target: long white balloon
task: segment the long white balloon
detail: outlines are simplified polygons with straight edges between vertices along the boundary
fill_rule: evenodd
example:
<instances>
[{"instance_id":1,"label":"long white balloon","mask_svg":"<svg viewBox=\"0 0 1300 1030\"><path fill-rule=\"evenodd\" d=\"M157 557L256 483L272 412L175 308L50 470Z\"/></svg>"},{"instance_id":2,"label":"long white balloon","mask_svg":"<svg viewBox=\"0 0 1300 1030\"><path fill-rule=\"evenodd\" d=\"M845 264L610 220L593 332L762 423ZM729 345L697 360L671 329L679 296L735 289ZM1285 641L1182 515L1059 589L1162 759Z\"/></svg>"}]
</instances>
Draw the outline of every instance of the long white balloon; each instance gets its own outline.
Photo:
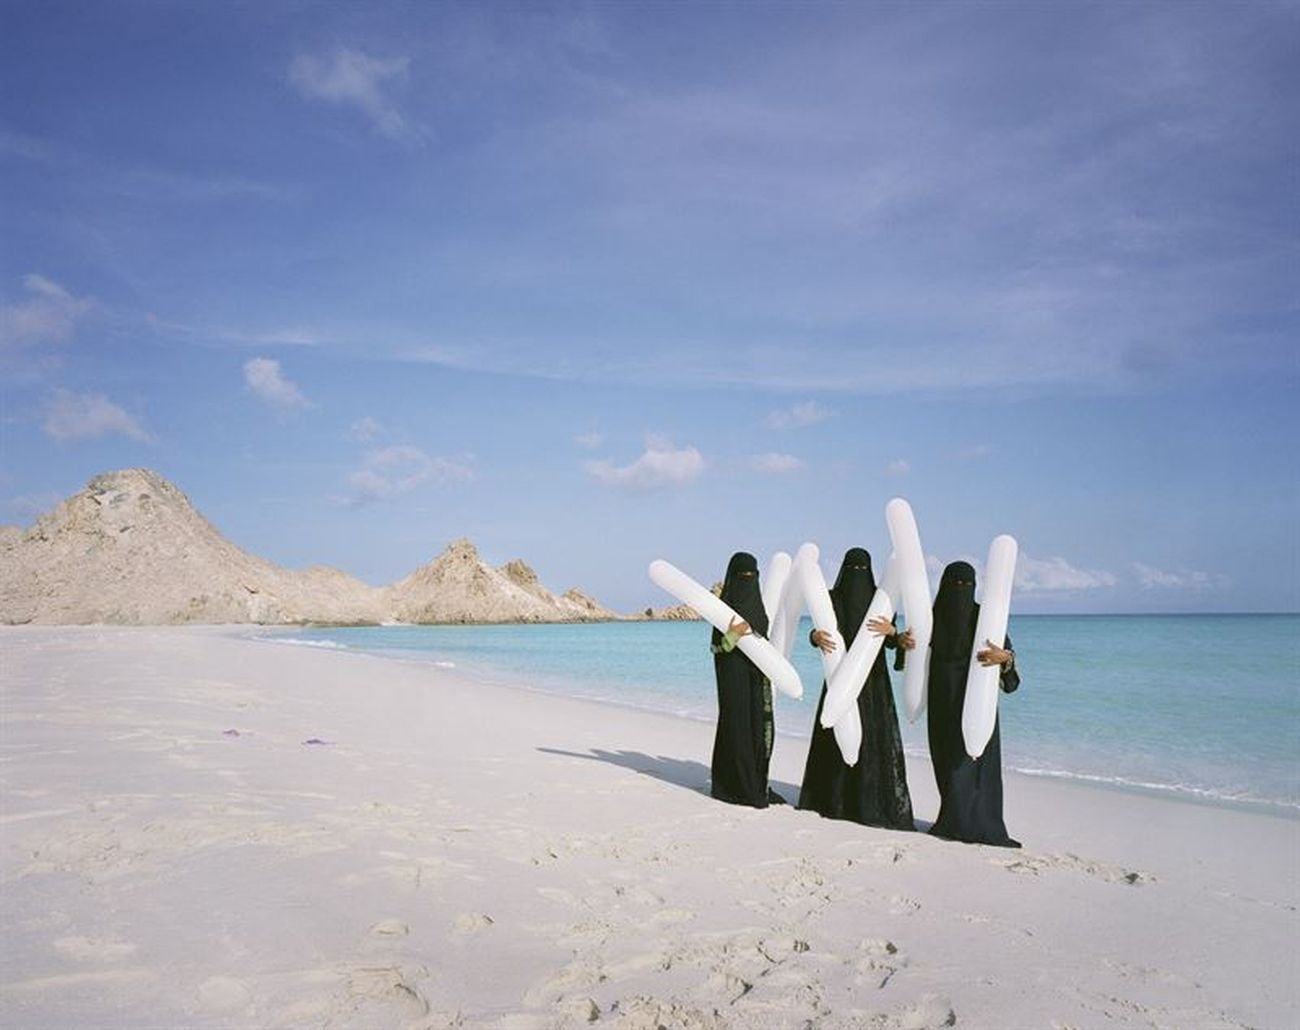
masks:
<instances>
[{"instance_id":1,"label":"long white balloon","mask_svg":"<svg viewBox=\"0 0 1300 1030\"><path fill-rule=\"evenodd\" d=\"M797 576L789 575L787 579L771 628L771 639L774 646L788 660L791 655L798 624L803 608L802 594Z\"/></svg>"},{"instance_id":2,"label":"long white balloon","mask_svg":"<svg viewBox=\"0 0 1300 1030\"><path fill-rule=\"evenodd\" d=\"M857 705L852 705L833 726L833 735L845 763L852 768L857 764L863 737L863 729Z\"/></svg>"},{"instance_id":3,"label":"long white balloon","mask_svg":"<svg viewBox=\"0 0 1300 1030\"><path fill-rule=\"evenodd\" d=\"M811 616L814 629L830 634L835 644L834 649L829 653L821 651L824 675L828 681L842 660L845 650L843 637L838 628L828 588L818 561L820 552L815 544L805 543L798 551L793 574L799 578L804 600Z\"/></svg>"},{"instance_id":4,"label":"long white balloon","mask_svg":"<svg viewBox=\"0 0 1300 1030\"><path fill-rule=\"evenodd\" d=\"M773 554L761 579L761 590L764 608L769 618L769 636L774 628L777 611L784 593L785 585L789 578L792 564L791 556L782 550Z\"/></svg>"},{"instance_id":5,"label":"long white balloon","mask_svg":"<svg viewBox=\"0 0 1300 1030\"><path fill-rule=\"evenodd\" d=\"M885 576L876 591L851 646L827 683L827 695L820 719L822 727L832 727L851 713L856 717L857 709L855 702L884 643L884 636L868 629L869 622L876 617L891 619L895 610L893 595L897 592L897 560L892 555L886 566ZM856 749L852 755L855 762L857 754Z\"/></svg>"},{"instance_id":6,"label":"long white balloon","mask_svg":"<svg viewBox=\"0 0 1300 1030\"><path fill-rule=\"evenodd\" d=\"M969 664L966 691L962 715L962 733L967 753L973 758L979 758L983 753L993 732L997 715L1000 671L998 665L986 666L980 664L975 655L987 647L987 640L1000 647L1005 640L1018 546L1016 540L1008 535L1000 535L992 541L987 560L979 615Z\"/></svg>"},{"instance_id":7,"label":"long white balloon","mask_svg":"<svg viewBox=\"0 0 1300 1030\"><path fill-rule=\"evenodd\" d=\"M656 560L651 563L648 571L652 581L694 610L721 632L726 633L733 620L740 619L732 608L697 582L666 561ZM774 687L794 699L802 697L802 684L797 672L785 657L778 652L767 639L749 632L738 640L737 646L768 678Z\"/></svg>"},{"instance_id":8,"label":"long white balloon","mask_svg":"<svg viewBox=\"0 0 1300 1030\"><path fill-rule=\"evenodd\" d=\"M902 607L905 614L907 628L912 631L914 646L912 653L905 662L903 678L904 705L909 721L915 722L927 704L928 657L933 625L932 601L924 556L914 515L908 501L895 497L886 506L886 520L897 560Z\"/></svg>"}]
</instances>

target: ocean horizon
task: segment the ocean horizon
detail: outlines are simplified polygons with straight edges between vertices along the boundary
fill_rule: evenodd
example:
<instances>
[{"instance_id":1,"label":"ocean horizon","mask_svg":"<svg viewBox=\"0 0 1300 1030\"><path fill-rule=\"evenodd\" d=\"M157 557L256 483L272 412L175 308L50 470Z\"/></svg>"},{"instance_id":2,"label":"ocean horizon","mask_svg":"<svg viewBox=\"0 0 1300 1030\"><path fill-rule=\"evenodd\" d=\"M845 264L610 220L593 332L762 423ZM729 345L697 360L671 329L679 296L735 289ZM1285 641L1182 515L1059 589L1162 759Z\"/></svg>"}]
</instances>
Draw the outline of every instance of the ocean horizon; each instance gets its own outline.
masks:
<instances>
[{"instance_id":1,"label":"ocean horizon","mask_svg":"<svg viewBox=\"0 0 1300 1030\"><path fill-rule=\"evenodd\" d=\"M1000 700L1004 768L1020 773L1300 818L1300 615L1289 613L1012 615L1010 629L1023 679L1021 690ZM617 621L596 623L447 626L316 627L277 631L262 637L275 642L364 652L451 669L472 679L653 710L709 723L717 716L706 622ZM810 625L805 617L792 659L805 687L802 700L775 699L777 731L783 738L808 738L822 682L821 663L814 649L804 644ZM914 724L907 721L901 705L901 674L891 673L906 752L928 761L924 713Z\"/></svg>"}]
</instances>

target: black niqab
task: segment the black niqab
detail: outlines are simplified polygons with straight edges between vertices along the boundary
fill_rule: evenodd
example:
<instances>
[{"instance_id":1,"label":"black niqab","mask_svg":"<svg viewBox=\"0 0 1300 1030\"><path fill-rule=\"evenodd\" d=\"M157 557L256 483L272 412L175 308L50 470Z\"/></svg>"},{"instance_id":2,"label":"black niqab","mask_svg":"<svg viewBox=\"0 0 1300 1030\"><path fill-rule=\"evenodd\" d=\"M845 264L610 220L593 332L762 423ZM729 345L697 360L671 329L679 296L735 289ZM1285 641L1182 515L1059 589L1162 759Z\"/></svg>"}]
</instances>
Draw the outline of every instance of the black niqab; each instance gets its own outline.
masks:
<instances>
[{"instance_id":1,"label":"black niqab","mask_svg":"<svg viewBox=\"0 0 1300 1030\"><path fill-rule=\"evenodd\" d=\"M874 596L876 588L870 555L864 548L851 548L845 555L834 585L830 592L837 623L847 647L851 645Z\"/></svg>"},{"instance_id":2,"label":"black niqab","mask_svg":"<svg viewBox=\"0 0 1300 1030\"><path fill-rule=\"evenodd\" d=\"M757 562L753 555L740 551L730 558L720 598L733 609L739 617L748 623L752 632L767 637L769 628L768 619L762 600ZM715 646L721 643L722 633L714 627L710 640Z\"/></svg>"}]
</instances>

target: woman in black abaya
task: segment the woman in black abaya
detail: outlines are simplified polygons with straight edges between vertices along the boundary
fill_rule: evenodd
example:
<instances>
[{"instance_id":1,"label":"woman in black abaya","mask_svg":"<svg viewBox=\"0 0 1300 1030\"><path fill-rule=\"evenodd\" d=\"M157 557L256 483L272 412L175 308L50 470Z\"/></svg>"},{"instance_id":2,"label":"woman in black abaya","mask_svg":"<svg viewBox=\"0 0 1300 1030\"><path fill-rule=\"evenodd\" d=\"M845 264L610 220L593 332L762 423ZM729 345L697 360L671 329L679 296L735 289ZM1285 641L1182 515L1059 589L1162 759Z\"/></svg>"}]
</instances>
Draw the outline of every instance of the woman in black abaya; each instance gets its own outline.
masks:
<instances>
[{"instance_id":1,"label":"woman in black abaya","mask_svg":"<svg viewBox=\"0 0 1300 1030\"><path fill-rule=\"evenodd\" d=\"M914 825L897 715L883 649L877 656L856 702L863 732L857 763L851 767L846 764L831 729L821 727L820 719L827 693L824 683L813 726L812 737L799 799L799 808L814 810L826 817L897 829L914 830ZM853 643L876 589L869 553L860 547L847 551L834 585L830 592L838 626L846 648ZM870 630L885 636L884 647L910 646L910 632L899 636L891 620L876 618L869 625ZM836 646L830 635L814 629L810 641L824 651Z\"/></svg>"},{"instance_id":2,"label":"woman in black abaya","mask_svg":"<svg viewBox=\"0 0 1300 1030\"><path fill-rule=\"evenodd\" d=\"M967 755L961 725L971 651L980 607L975 601L975 571L968 562L954 562L945 568L935 600L928 680L928 727L929 747L941 801L940 812L930 832L937 836L959 841L1018 848L1021 844L1009 836L1004 823L999 725L995 722L993 733L980 759ZM1000 688L1007 694L1017 689L1020 679L1015 667L1015 655L1008 636L1000 648L988 640L976 656L983 666L1000 665Z\"/></svg>"},{"instance_id":3,"label":"woman in black abaya","mask_svg":"<svg viewBox=\"0 0 1300 1030\"><path fill-rule=\"evenodd\" d=\"M744 552L733 554L728 566L721 597L739 616L724 635L715 628L711 635L718 699L718 719L711 764L711 796L726 802L761 808L783 799L768 790L767 777L773 738L772 696L770 683L750 660L735 646L740 637L752 632L766 637L769 623L761 598L757 562L753 556Z\"/></svg>"}]
</instances>

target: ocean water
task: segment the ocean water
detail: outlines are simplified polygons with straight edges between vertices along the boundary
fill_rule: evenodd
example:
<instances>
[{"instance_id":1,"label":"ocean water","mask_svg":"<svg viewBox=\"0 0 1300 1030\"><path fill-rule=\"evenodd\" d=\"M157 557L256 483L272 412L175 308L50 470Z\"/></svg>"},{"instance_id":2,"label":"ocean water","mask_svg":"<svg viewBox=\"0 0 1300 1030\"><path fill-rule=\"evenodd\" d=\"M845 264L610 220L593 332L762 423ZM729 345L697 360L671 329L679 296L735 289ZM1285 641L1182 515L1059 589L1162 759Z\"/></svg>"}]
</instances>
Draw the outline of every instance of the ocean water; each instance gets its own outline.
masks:
<instances>
[{"instance_id":1,"label":"ocean water","mask_svg":"<svg viewBox=\"0 0 1300 1030\"><path fill-rule=\"evenodd\" d=\"M1300 615L1012 616L1010 628L1023 681L1019 692L1001 699L1004 766L1032 775L1058 777L1212 803L1245 806L1300 818ZM652 709L710 722L715 716L714 685L707 624L636 622L562 625L317 628L276 633L272 640L299 645L345 648L434 663L473 678ZM779 696L775 702L778 733L808 737L823 677L816 651L800 644L792 657L806 688L801 702ZM905 747L910 754L927 757L924 714L914 726L901 713L901 673L893 675Z\"/></svg>"}]
</instances>

